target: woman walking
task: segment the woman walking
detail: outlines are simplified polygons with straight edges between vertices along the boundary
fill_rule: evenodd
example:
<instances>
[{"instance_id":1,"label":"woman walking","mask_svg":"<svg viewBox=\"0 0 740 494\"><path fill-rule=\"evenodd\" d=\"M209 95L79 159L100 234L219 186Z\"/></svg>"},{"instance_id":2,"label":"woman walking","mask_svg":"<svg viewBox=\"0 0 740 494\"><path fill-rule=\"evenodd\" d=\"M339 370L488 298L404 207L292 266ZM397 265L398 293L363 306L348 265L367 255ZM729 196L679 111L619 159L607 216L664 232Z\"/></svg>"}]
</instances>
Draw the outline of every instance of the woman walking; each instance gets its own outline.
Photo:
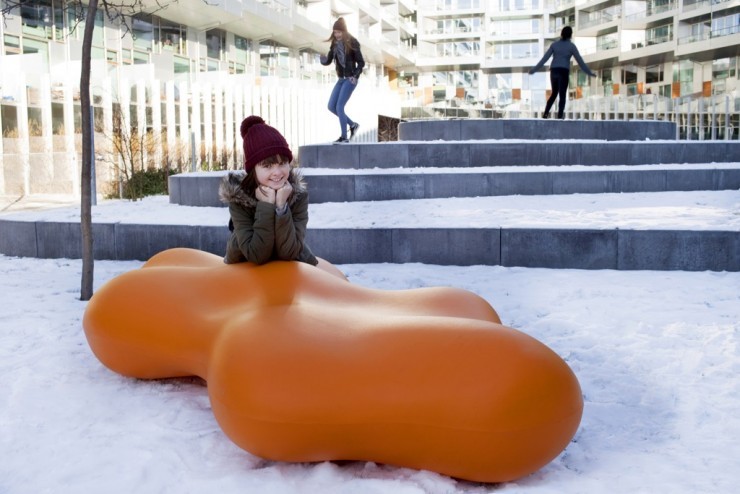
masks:
<instances>
[{"instance_id":1,"label":"woman walking","mask_svg":"<svg viewBox=\"0 0 740 494\"><path fill-rule=\"evenodd\" d=\"M365 63L360 49L360 45L356 38L349 34L345 21L341 17L333 24L333 31L328 41L332 41L327 55L321 55L320 59L321 65L329 65L334 61L338 78L329 100L328 109L339 118L341 133L335 143L347 143L357 132L359 124L351 119L345 112L345 107L354 90ZM348 127L350 133L348 140L347 135Z\"/></svg>"},{"instance_id":2,"label":"woman walking","mask_svg":"<svg viewBox=\"0 0 740 494\"><path fill-rule=\"evenodd\" d=\"M531 75L538 71L552 55L553 59L550 68L550 77L552 93L547 102L542 118L549 119L549 112L554 103L556 97L559 98L557 119L563 119L569 81L570 58L574 56L578 64L585 73L592 77L596 76L584 62L576 46L571 40L573 32L571 26L565 26L561 32L561 39L552 43L540 61L528 72Z\"/></svg>"}]
</instances>

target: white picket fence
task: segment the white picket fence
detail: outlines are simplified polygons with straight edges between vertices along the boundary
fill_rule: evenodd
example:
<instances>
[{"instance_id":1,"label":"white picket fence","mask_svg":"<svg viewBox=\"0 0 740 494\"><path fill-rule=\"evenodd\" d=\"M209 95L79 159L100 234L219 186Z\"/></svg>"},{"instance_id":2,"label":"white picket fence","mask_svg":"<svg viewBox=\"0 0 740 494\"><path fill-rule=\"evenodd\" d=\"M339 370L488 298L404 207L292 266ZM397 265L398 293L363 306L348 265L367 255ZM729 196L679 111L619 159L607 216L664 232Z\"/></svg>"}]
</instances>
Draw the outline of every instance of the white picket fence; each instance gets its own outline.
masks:
<instances>
[{"instance_id":1,"label":"white picket fence","mask_svg":"<svg viewBox=\"0 0 740 494\"><path fill-rule=\"evenodd\" d=\"M269 124L282 132L296 156L301 145L334 141L340 134L339 119L328 111L327 105L333 84L320 84L309 81L263 80L259 85L247 84L239 76L225 76L209 81L192 83L144 79L135 81L103 79L93 83L92 91L96 125L95 131L96 183L102 184L118 181L106 144L114 130L114 111L120 111L121 120L160 137L167 149L188 149L188 169L194 171L213 168L213 163L202 161L201 149L225 151L229 168L237 168L243 159L239 129L241 121L249 115L259 115ZM2 104L15 106L16 124L12 132L0 139L0 195L61 194L77 194L79 190L81 151L81 138L79 126L79 91L73 82L52 88L49 79L42 78L40 86L29 99L29 91L17 91L17 97ZM361 80L345 111L362 126L356 140L360 142L377 142L378 115L400 118L400 104L398 94L388 89L373 87L371 79ZM63 126L52 118L52 104L63 107ZM34 129L29 129L29 109L40 121L32 120ZM168 166L158 155L151 160L159 166ZM17 80L20 88L26 87L22 73ZM164 154L164 148L155 152Z\"/></svg>"}]
</instances>

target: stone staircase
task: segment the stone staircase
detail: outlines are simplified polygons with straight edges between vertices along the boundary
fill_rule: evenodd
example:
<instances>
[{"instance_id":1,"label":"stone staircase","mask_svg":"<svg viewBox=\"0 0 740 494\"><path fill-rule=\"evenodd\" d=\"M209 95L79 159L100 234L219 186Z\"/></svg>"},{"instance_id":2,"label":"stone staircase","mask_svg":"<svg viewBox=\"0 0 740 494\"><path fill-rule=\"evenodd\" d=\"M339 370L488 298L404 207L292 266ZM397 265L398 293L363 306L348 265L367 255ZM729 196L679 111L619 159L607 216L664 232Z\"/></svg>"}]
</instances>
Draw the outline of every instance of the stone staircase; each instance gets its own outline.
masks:
<instances>
[{"instance_id":1,"label":"stone staircase","mask_svg":"<svg viewBox=\"0 0 740 494\"><path fill-rule=\"evenodd\" d=\"M677 141L675 123L652 121L445 120L401 122L398 142L310 145L299 148L300 163L309 186L312 203L370 201L506 195L597 194L613 192L645 192L740 189L740 141ZM450 265L493 265L581 269L740 270L740 231L543 228L426 228L423 224L413 228L309 228L306 239L316 253L334 263L417 262ZM179 245L221 254L228 233L223 226L96 224L96 259L146 259L161 250ZM79 235L77 225L25 224L0 220L0 254L46 257L79 257L79 239L61 244L51 239ZM222 206L217 197L218 184L224 172L202 172L170 176L170 204L188 206Z\"/></svg>"}]
</instances>

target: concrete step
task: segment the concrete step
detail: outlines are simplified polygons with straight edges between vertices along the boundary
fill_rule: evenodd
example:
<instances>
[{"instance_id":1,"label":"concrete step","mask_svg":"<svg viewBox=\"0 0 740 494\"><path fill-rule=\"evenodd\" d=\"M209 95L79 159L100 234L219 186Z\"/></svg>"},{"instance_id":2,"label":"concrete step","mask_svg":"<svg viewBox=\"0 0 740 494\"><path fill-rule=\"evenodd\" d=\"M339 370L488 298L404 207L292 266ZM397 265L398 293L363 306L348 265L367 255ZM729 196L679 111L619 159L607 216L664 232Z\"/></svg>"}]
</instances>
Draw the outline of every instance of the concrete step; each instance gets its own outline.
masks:
<instances>
[{"instance_id":1,"label":"concrete step","mask_svg":"<svg viewBox=\"0 0 740 494\"><path fill-rule=\"evenodd\" d=\"M740 271L740 232L731 220L726 226L710 219L717 215L727 215L728 193L721 193L722 199L715 204L725 212L718 212L712 207L712 196L703 195L685 199L683 195L651 213L652 223L640 215L620 226L609 218L618 211L605 210L606 227L595 227L567 196L558 196L557 205L536 203L524 197L504 199L502 204L516 208L515 204L529 204L550 209L550 218L531 218L529 225L543 223L548 227L534 227L513 219L525 210L508 211L510 220L502 219L507 212L493 205L482 206L480 200L461 208L458 204L465 199L444 199L434 214L432 205L420 205L415 201L401 201L392 208L399 211L396 219L384 214L374 219L370 212L378 208L377 203L316 205L306 239L316 254L336 264L365 263L401 263L416 262L447 265L491 265L579 269L723 271ZM93 213L94 255L96 259L145 260L160 251L175 247L188 247L223 255L228 232L228 214L223 208L193 208L169 204L166 197L124 204L122 217L106 215L105 205L96 207ZM79 258L81 254L79 208L0 214L0 255L48 258ZM632 214L636 197L615 195L606 201L621 201L622 214ZM404 211L425 210L418 221L404 221ZM673 216L686 214L690 210L700 215L691 222ZM598 195L578 197L581 205L598 200ZM703 223L701 213L718 228L696 228ZM570 220L559 221L552 218L568 213ZM437 221L422 221L421 217L437 215ZM444 218L457 218L449 228L435 225L452 223ZM623 227L626 224L649 225L645 228ZM570 207L562 210L564 200Z\"/></svg>"},{"instance_id":2,"label":"concrete step","mask_svg":"<svg viewBox=\"0 0 740 494\"><path fill-rule=\"evenodd\" d=\"M336 264L377 263L407 263L414 262L444 265L490 265L576 269L721 271L740 271L740 232L732 231L544 229L535 228L308 228L306 240L319 256ZM95 223L93 227L95 260L146 260L162 250L178 247L187 247L222 255L229 232L226 226L161 225L151 224ZM81 255L80 223L62 222L13 221L0 218L0 253L7 256L80 259Z\"/></svg>"},{"instance_id":3,"label":"concrete step","mask_svg":"<svg viewBox=\"0 0 740 494\"><path fill-rule=\"evenodd\" d=\"M740 162L740 141L571 141L529 141L523 140L400 142L301 145L299 153L300 165L305 168L356 169L444 167L533 166L556 166L579 165L592 166L615 165L639 165L726 162Z\"/></svg>"},{"instance_id":4,"label":"concrete step","mask_svg":"<svg viewBox=\"0 0 740 494\"><path fill-rule=\"evenodd\" d=\"M674 140L678 138L676 124L668 121L647 120L613 121L521 119L460 119L440 120L417 120L399 123L399 141L433 141L437 140L454 141L503 139L552 140L573 139L589 139L613 141Z\"/></svg>"},{"instance_id":5,"label":"concrete step","mask_svg":"<svg viewBox=\"0 0 740 494\"><path fill-rule=\"evenodd\" d=\"M426 169L387 170L377 171L348 170L341 172L307 169L304 173L309 189L311 203L394 200L513 195L541 195L587 193L649 192L740 189L740 164L715 164L662 166L648 165L629 167L623 166L583 168L579 166L510 168L475 168L432 171ZM169 177L169 195L171 203L188 206L223 207L218 197L218 187L225 172L180 173Z\"/></svg>"}]
</instances>

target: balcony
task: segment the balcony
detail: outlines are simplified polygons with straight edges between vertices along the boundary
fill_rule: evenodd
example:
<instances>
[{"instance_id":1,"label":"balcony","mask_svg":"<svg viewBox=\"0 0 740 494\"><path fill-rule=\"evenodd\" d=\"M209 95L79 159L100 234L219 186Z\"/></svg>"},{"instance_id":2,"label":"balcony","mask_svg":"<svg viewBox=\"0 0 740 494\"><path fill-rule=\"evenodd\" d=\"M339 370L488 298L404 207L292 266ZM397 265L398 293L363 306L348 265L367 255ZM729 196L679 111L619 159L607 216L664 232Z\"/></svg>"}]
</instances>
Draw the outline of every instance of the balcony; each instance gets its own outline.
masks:
<instances>
[{"instance_id":1,"label":"balcony","mask_svg":"<svg viewBox=\"0 0 740 494\"><path fill-rule=\"evenodd\" d=\"M579 29L583 30L592 27L618 20L621 14L621 8L611 8L593 12L581 12L579 18Z\"/></svg>"},{"instance_id":2,"label":"balcony","mask_svg":"<svg viewBox=\"0 0 740 494\"><path fill-rule=\"evenodd\" d=\"M443 29L437 29L437 28L426 30L423 35L437 39L452 37L456 38L461 37L479 37L483 30L479 27L475 28L471 27L457 27L459 28Z\"/></svg>"},{"instance_id":3,"label":"balcony","mask_svg":"<svg viewBox=\"0 0 740 494\"><path fill-rule=\"evenodd\" d=\"M731 1L734 5L734 0L700 0L690 4L684 3L683 5L682 12L684 13L719 5L722 7L719 8L731 7ZM714 11L719 10L715 8ZM726 4L728 5L721 5Z\"/></svg>"},{"instance_id":4,"label":"balcony","mask_svg":"<svg viewBox=\"0 0 740 494\"><path fill-rule=\"evenodd\" d=\"M736 25L725 28L706 32L699 34L683 37L678 39L678 45L682 45L715 39L740 33L740 25Z\"/></svg>"},{"instance_id":5,"label":"balcony","mask_svg":"<svg viewBox=\"0 0 740 494\"><path fill-rule=\"evenodd\" d=\"M671 3L654 6L648 6L648 8L639 12L634 13L624 16L624 23L635 23L644 24L651 20L648 18L662 14L670 13L675 10L677 6L675 2L669 2Z\"/></svg>"}]
</instances>

